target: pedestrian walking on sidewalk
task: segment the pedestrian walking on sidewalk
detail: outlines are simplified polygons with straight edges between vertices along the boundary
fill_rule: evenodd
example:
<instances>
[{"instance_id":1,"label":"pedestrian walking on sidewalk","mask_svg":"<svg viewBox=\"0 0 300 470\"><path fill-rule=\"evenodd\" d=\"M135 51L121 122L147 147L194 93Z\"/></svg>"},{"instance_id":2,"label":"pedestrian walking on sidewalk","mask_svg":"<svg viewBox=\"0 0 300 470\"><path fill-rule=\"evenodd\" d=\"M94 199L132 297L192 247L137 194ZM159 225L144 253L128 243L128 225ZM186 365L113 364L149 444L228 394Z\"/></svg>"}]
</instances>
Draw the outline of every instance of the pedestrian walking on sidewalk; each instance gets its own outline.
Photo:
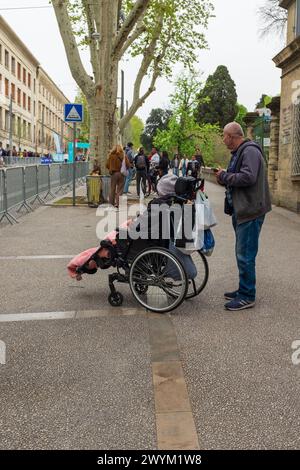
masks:
<instances>
[{"instance_id":1,"label":"pedestrian walking on sidewalk","mask_svg":"<svg viewBox=\"0 0 300 470\"><path fill-rule=\"evenodd\" d=\"M135 157L134 163L136 170L136 182L137 192L138 198L140 195L141 186L142 186L142 190L144 195L146 192L146 187L147 175L149 171L149 161L144 152L144 148L140 147L138 154Z\"/></svg>"},{"instance_id":2,"label":"pedestrian walking on sidewalk","mask_svg":"<svg viewBox=\"0 0 300 470\"><path fill-rule=\"evenodd\" d=\"M125 176L121 172L122 163L125 158L125 163L127 170L130 166L130 164L127 157L124 153L123 149L121 145L116 145L110 152L108 157L106 166L111 176L111 185L109 199L110 204L118 208L119 206L119 197L123 194L123 190L125 181Z\"/></svg>"},{"instance_id":3,"label":"pedestrian walking on sidewalk","mask_svg":"<svg viewBox=\"0 0 300 470\"><path fill-rule=\"evenodd\" d=\"M158 166L161 176L164 176L168 174L168 171L170 163L168 153L167 151L163 151L161 156L159 165Z\"/></svg>"},{"instance_id":4,"label":"pedestrian walking on sidewalk","mask_svg":"<svg viewBox=\"0 0 300 470\"><path fill-rule=\"evenodd\" d=\"M135 155L134 157L133 143L131 142L129 142L126 147L125 150L125 154L127 157L130 164L130 166L128 170L128 174L125 181L124 194L131 193L129 192L129 188L132 178L133 174L134 160Z\"/></svg>"},{"instance_id":5,"label":"pedestrian walking on sidewalk","mask_svg":"<svg viewBox=\"0 0 300 470\"><path fill-rule=\"evenodd\" d=\"M224 305L226 309L234 311L254 307L256 298L256 272L255 265L258 248L259 237L266 213L272 210L265 163L262 150L256 142L246 139L239 123L233 122L225 126L223 133L223 141L232 154L227 171L219 169L216 173L217 182L226 187L224 210L226 214L231 216L236 238L236 257L239 274L239 287L236 291L225 293L225 298L230 301Z\"/></svg>"}]
</instances>

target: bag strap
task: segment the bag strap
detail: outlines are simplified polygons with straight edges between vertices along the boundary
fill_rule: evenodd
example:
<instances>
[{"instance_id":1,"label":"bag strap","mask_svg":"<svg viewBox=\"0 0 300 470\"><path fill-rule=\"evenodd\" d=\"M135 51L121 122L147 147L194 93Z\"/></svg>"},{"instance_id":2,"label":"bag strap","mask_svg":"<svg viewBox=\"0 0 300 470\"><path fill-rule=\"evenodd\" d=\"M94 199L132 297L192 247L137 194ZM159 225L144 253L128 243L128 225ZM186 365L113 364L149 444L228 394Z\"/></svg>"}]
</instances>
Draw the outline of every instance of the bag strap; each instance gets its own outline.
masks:
<instances>
[{"instance_id":1,"label":"bag strap","mask_svg":"<svg viewBox=\"0 0 300 470\"><path fill-rule=\"evenodd\" d=\"M241 157L245 149L249 147L253 147L260 151L261 154L264 159L263 151L258 145L251 141L245 141L238 150L237 161L236 159L235 168L234 167L235 171L237 167Z\"/></svg>"}]
</instances>

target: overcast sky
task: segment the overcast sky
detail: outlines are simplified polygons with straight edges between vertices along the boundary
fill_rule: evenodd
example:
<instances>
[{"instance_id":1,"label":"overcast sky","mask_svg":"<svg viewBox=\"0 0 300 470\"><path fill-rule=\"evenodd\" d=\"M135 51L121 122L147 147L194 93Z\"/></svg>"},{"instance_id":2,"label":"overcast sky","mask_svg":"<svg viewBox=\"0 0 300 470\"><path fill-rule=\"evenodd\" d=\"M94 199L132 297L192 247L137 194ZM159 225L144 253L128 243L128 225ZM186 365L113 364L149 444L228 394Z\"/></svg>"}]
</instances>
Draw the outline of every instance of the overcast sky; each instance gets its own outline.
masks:
<instances>
[{"instance_id":1,"label":"overcast sky","mask_svg":"<svg viewBox=\"0 0 300 470\"><path fill-rule=\"evenodd\" d=\"M258 8L265 3L265 0L212 0L215 6L215 18L211 20L206 35L209 45L209 50L199 52L198 61L196 68L204 73L204 79L210 74L214 72L218 65L226 65L236 85L239 101L252 111L262 93L274 96L280 93L280 79L281 71L275 67L272 59L284 46L283 40L273 36L263 40L259 36L259 19L257 13ZM70 73L64 49L52 8L38 9L23 9L5 10L5 8L48 6L48 0L0 0L0 13L15 31L39 61L43 67L71 101L75 98L76 90L76 85ZM172 90L172 85L166 80L158 80L157 85L157 91L149 97L147 101L137 114L145 121L153 107L168 107L168 96ZM134 61L122 65L125 71L126 89L126 99L131 100L133 81L138 64ZM89 68L88 54L84 54L83 60L86 67ZM175 75L181 72L181 66L175 68Z\"/></svg>"}]
</instances>

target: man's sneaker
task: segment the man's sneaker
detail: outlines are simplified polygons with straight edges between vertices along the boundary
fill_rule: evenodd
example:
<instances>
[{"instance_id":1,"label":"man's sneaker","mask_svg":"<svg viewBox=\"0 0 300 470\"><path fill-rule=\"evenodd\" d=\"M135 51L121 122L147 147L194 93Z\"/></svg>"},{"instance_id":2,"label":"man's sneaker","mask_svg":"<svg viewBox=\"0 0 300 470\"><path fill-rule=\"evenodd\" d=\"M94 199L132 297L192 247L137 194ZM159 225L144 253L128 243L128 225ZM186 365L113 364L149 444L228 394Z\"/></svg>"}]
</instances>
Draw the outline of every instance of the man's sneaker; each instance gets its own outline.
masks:
<instances>
[{"instance_id":1,"label":"man's sneaker","mask_svg":"<svg viewBox=\"0 0 300 470\"><path fill-rule=\"evenodd\" d=\"M225 299L230 300L236 299L238 296L238 291L233 291L235 292L228 292L224 294Z\"/></svg>"},{"instance_id":2,"label":"man's sneaker","mask_svg":"<svg viewBox=\"0 0 300 470\"><path fill-rule=\"evenodd\" d=\"M255 301L248 301L243 299L237 298L236 298L225 304L225 308L228 310L232 311L236 311L245 309L253 307L255 305Z\"/></svg>"}]
</instances>

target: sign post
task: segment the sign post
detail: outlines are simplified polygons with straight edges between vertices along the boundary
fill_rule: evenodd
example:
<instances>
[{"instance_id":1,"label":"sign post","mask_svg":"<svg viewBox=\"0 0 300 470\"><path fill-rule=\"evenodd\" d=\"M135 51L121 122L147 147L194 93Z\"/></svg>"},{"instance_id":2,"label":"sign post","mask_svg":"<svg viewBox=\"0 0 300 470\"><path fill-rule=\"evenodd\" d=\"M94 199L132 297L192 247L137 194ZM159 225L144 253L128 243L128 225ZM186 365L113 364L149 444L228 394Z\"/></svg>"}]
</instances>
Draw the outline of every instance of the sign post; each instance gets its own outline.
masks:
<instances>
[{"instance_id":1,"label":"sign post","mask_svg":"<svg viewBox=\"0 0 300 470\"><path fill-rule=\"evenodd\" d=\"M76 190L75 192L76 184L76 122L74 122L73 125L73 206L77 205L76 204Z\"/></svg>"},{"instance_id":2,"label":"sign post","mask_svg":"<svg viewBox=\"0 0 300 470\"><path fill-rule=\"evenodd\" d=\"M76 204L76 122L83 122L83 106L84 105L80 104L69 103L64 105L64 122L73 122L73 206L77 205Z\"/></svg>"}]
</instances>

